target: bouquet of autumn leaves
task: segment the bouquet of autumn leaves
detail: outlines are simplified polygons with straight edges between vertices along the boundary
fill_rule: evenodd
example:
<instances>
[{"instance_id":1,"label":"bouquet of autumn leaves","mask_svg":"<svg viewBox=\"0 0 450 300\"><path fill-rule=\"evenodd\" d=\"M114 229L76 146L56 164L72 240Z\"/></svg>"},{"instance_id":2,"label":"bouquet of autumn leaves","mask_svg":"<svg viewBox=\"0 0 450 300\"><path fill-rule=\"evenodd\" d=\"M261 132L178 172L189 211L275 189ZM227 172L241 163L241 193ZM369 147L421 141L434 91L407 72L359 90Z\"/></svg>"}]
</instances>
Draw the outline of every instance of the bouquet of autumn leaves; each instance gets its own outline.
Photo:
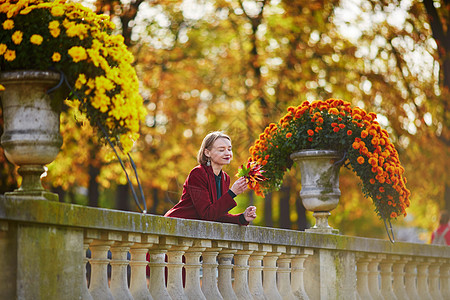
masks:
<instances>
[{"instance_id":1,"label":"bouquet of autumn leaves","mask_svg":"<svg viewBox=\"0 0 450 300\"><path fill-rule=\"evenodd\" d=\"M132 63L134 58L127 48L121 35L112 35L115 26L106 15L99 15L78 3L69 2L65 0L0 0L0 71L37 70L60 72L72 91L68 96L72 100L69 105L78 109L87 117L93 127L104 130L112 139L112 143L121 145L124 151L128 152L139 135L139 122L144 119L146 112L142 98L139 93L139 83ZM100 136L104 138L102 130L98 130ZM5 88L0 85L0 91Z\"/></svg>"},{"instance_id":2,"label":"bouquet of autumn leaves","mask_svg":"<svg viewBox=\"0 0 450 300\"><path fill-rule=\"evenodd\" d=\"M389 138L388 132L382 128L376 120L376 114L367 112L359 107L352 108L350 103L339 99L329 99L325 101L319 100L310 103L306 101L296 107L289 107L286 114L277 123L273 123L266 127L264 131L250 148L250 161L262 166L268 179L258 185L257 190L265 192L278 189L281 185L284 173L293 165L289 155L296 151L310 149L334 150L341 153L346 166L350 166L362 182L362 190L365 196L372 198L376 212L380 218L387 220L406 214L406 209L410 204L410 192L406 187L406 179L396 150Z\"/></svg>"},{"instance_id":3,"label":"bouquet of autumn leaves","mask_svg":"<svg viewBox=\"0 0 450 300\"><path fill-rule=\"evenodd\" d=\"M255 162L247 162L246 166L242 165L240 166L236 175L238 177L244 177L246 180L247 184L249 188L254 190L257 196L258 195L264 197L264 194L260 185L263 181L267 180L267 178L262 174L266 171L262 170L262 165L258 164Z\"/></svg>"}]
</instances>

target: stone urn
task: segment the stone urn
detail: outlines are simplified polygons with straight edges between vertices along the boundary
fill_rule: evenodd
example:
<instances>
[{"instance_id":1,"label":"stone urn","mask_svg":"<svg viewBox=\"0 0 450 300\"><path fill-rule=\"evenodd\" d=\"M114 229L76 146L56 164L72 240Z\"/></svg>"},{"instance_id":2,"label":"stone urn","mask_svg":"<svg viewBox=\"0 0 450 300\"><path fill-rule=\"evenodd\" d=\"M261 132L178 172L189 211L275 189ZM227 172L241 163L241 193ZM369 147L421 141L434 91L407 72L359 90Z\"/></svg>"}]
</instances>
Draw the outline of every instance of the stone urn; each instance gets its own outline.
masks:
<instances>
[{"instance_id":1,"label":"stone urn","mask_svg":"<svg viewBox=\"0 0 450 300\"><path fill-rule=\"evenodd\" d=\"M60 94L47 94L48 90L57 85L60 79L60 73L46 71L14 71L0 73L0 83L6 88L0 94L3 109L4 129L0 142L9 161L19 166L18 172L22 177L22 183L19 189L4 194L6 198L40 198L58 201L58 196L45 190L41 183L41 176L45 171L44 166L55 159L62 144L62 138L60 132L60 112L63 100Z\"/></svg>"},{"instance_id":2,"label":"stone urn","mask_svg":"<svg viewBox=\"0 0 450 300\"><path fill-rule=\"evenodd\" d=\"M332 228L328 223L328 217L332 214L329 212L337 207L341 193L339 187L339 171L341 164L335 164L342 156L337 151L327 150L302 150L291 154L291 159L298 164L301 174L301 187L300 196L305 209L312 211L316 221L316 225L306 231L321 233L338 233L338 230Z\"/></svg>"}]
</instances>

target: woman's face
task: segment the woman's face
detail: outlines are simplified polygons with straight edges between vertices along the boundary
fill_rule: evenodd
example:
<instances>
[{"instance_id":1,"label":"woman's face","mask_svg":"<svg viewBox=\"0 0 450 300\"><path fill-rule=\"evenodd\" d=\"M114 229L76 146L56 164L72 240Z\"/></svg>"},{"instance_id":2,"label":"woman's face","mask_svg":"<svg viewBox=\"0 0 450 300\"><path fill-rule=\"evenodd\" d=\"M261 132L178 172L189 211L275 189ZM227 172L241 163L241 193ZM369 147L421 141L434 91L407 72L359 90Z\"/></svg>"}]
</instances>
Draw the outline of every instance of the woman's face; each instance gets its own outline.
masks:
<instances>
[{"instance_id":1,"label":"woman's face","mask_svg":"<svg viewBox=\"0 0 450 300\"><path fill-rule=\"evenodd\" d=\"M232 150L231 141L226 138L218 138L213 144L210 149L205 149L205 155L209 157L211 161L211 165L215 166L214 165L222 167L223 165L227 165L231 162L233 155Z\"/></svg>"}]
</instances>

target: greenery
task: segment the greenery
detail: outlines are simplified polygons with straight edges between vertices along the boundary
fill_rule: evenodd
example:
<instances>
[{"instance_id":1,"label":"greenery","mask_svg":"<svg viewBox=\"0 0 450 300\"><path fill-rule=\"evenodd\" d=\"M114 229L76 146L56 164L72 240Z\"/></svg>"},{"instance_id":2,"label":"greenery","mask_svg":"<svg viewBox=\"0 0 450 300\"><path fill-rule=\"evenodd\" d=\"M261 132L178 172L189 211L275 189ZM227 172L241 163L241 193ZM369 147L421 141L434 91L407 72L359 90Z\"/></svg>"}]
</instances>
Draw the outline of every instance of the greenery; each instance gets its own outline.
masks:
<instances>
[{"instance_id":1,"label":"greenery","mask_svg":"<svg viewBox=\"0 0 450 300\"><path fill-rule=\"evenodd\" d=\"M115 143L120 143L125 152L128 152L139 135L139 123L146 114L139 91L137 76L132 65L133 57L124 44L122 35L111 35L114 25L106 15L99 15L77 3L71 3L61 0L51 2L40 0L5 0L0 5L0 23L2 27L0 34L0 71L25 70L51 70L63 72L73 92L68 97L74 101L70 104L83 112L94 127L103 127ZM99 129L99 136L105 136ZM0 85L0 90L5 88Z\"/></svg>"},{"instance_id":2,"label":"greenery","mask_svg":"<svg viewBox=\"0 0 450 300\"><path fill-rule=\"evenodd\" d=\"M387 131L381 128L376 120L376 113L367 113L362 109L356 107L352 108L350 103L335 99L329 99L325 101L318 100L311 103L306 101L297 107L289 107L286 115L282 117L277 124L271 123L264 131L250 149L251 158L249 160L262 165L267 180L251 187L259 193L261 189L267 191L280 188L284 174L292 165L290 154L296 151L308 149L336 150L342 154L344 160L348 159L350 165L362 181L362 189L366 197L372 198L375 205L375 209L380 218L385 219L395 218L402 214L406 216L406 209L410 204L410 192L406 187L406 179L403 175L404 169L400 163L397 151L391 142Z\"/></svg>"}]
</instances>

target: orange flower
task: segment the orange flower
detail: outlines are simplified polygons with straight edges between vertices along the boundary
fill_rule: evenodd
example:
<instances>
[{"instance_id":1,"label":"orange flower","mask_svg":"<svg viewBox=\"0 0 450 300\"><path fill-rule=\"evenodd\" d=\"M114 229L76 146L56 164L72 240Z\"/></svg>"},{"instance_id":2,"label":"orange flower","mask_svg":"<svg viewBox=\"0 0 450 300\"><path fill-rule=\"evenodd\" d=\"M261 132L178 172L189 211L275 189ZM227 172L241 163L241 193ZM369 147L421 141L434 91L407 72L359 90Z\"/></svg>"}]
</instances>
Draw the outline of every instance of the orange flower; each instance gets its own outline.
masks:
<instances>
[{"instance_id":1,"label":"orange flower","mask_svg":"<svg viewBox=\"0 0 450 300\"><path fill-rule=\"evenodd\" d=\"M357 158L357 162L360 164L363 164L365 160L364 159L362 156L360 156Z\"/></svg>"},{"instance_id":2,"label":"orange flower","mask_svg":"<svg viewBox=\"0 0 450 300\"><path fill-rule=\"evenodd\" d=\"M269 162L267 160L263 160L262 163L262 165L265 165Z\"/></svg>"},{"instance_id":3,"label":"orange flower","mask_svg":"<svg viewBox=\"0 0 450 300\"><path fill-rule=\"evenodd\" d=\"M386 192L385 191L384 187L379 187L379 191L382 193Z\"/></svg>"},{"instance_id":4,"label":"orange flower","mask_svg":"<svg viewBox=\"0 0 450 300\"><path fill-rule=\"evenodd\" d=\"M366 138L368 136L368 132L365 130L364 129L361 133L361 137L364 138Z\"/></svg>"},{"instance_id":5,"label":"orange flower","mask_svg":"<svg viewBox=\"0 0 450 300\"><path fill-rule=\"evenodd\" d=\"M311 142L313 141L313 138L312 137L308 137L308 141Z\"/></svg>"},{"instance_id":6,"label":"orange flower","mask_svg":"<svg viewBox=\"0 0 450 300\"><path fill-rule=\"evenodd\" d=\"M333 131L337 133L338 131L339 133L339 127L335 127L334 126Z\"/></svg>"},{"instance_id":7,"label":"orange flower","mask_svg":"<svg viewBox=\"0 0 450 300\"><path fill-rule=\"evenodd\" d=\"M292 133L287 133L286 136L286 138L290 138L292 135Z\"/></svg>"},{"instance_id":8,"label":"orange flower","mask_svg":"<svg viewBox=\"0 0 450 300\"><path fill-rule=\"evenodd\" d=\"M370 159L369 157L368 163L373 167L377 166L378 162L378 160L376 158L372 157Z\"/></svg>"},{"instance_id":9,"label":"orange flower","mask_svg":"<svg viewBox=\"0 0 450 300\"><path fill-rule=\"evenodd\" d=\"M392 212L390 216L392 218L396 218L397 217L397 213L393 212Z\"/></svg>"},{"instance_id":10,"label":"orange flower","mask_svg":"<svg viewBox=\"0 0 450 300\"><path fill-rule=\"evenodd\" d=\"M350 135L348 136L352 135L352 130L348 130L347 133L347 135Z\"/></svg>"},{"instance_id":11,"label":"orange flower","mask_svg":"<svg viewBox=\"0 0 450 300\"><path fill-rule=\"evenodd\" d=\"M334 123L331 124L332 127L334 127L338 126L338 124L334 122Z\"/></svg>"},{"instance_id":12,"label":"orange flower","mask_svg":"<svg viewBox=\"0 0 450 300\"><path fill-rule=\"evenodd\" d=\"M307 133L309 136L313 136L314 135L314 131L310 129L307 131Z\"/></svg>"},{"instance_id":13,"label":"orange flower","mask_svg":"<svg viewBox=\"0 0 450 300\"><path fill-rule=\"evenodd\" d=\"M265 158L266 161L270 156L271 155L266 155Z\"/></svg>"},{"instance_id":14,"label":"orange flower","mask_svg":"<svg viewBox=\"0 0 450 300\"><path fill-rule=\"evenodd\" d=\"M372 184L375 184L376 180L375 182L375 179L372 178L368 181Z\"/></svg>"},{"instance_id":15,"label":"orange flower","mask_svg":"<svg viewBox=\"0 0 450 300\"><path fill-rule=\"evenodd\" d=\"M352 147L356 150L360 148L360 144L359 143L355 141L354 143L353 141Z\"/></svg>"},{"instance_id":16,"label":"orange flower","mask_svg":"<svg viewBox=\"0 0 450 300\"><path fill-rule=\"evenodd\" d=\"M339 124L339 128L343 129L344 128L347 126L344 124Z\"/></svg>"},{"instance_id":17,"label":"orange flower","mask_svg":"<svg viewBox=\"0 0 450 300\"><path fill-rule=\"evenodd\" d=\"M339 113L339 111L335 108L330 108L328 111L329 115L330 114L338 115Z\"/></svg>"}]
</instances>

